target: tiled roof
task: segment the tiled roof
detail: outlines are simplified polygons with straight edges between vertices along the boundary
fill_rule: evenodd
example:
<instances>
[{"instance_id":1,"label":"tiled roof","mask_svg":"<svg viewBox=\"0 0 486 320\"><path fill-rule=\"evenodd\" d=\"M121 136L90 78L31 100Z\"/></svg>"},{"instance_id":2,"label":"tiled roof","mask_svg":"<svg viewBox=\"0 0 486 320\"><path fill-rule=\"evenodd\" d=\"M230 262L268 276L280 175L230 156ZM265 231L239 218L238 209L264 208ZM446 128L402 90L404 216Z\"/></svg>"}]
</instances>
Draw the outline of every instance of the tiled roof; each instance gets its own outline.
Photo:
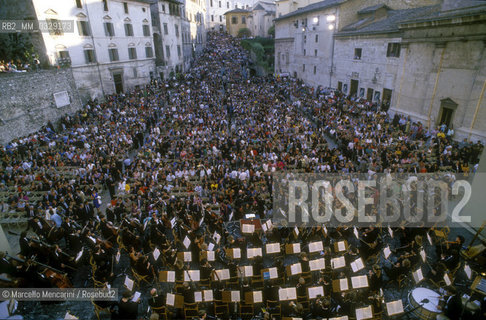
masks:
<instances>
[{"instance_id":1,"label":"tiled roof","mask_svg":"<svg viewBox=\"0 0 486 320\"><path fill-rule=\"evenodd\" d=\"M374 12L378 10L378 9L385 8L390 9L389 7L383 4L378 4L378 5L367 7L362 9L357 12L359 14L365 14Z\"/></svg>"},{"instance_id":2,"label":"tiled roof","mask_svg":"<svg viewBox=\"0 0 486 320\"><path fill-rule=\"evenodd\" d=\"M344 27L341 31L336 34L338 36L342 36L358 34L369 34L384 33L399 32L399 24L405 21L419 18L439 12L440 8L440 4L434 6L429 6L411 9L397 10L390 10L386 17L375 22L371 22L369 18L361 19L354 23Z\"/></svg>"},{"instance_id":3,"label":"tiled roof","mask_svg":"<svg viewBox=\"0 0 486 320\"><path fill-rule=\"evenodd\" d=\"M309 5L305 7L301 8L275 19L275 21L283 20L292 17L311 12L328 8L336 6L347 1L348 0L325 0L320 2Z\"/></svg>"},{"instance_id":4,"label":"tiled roof","mask_svg":"<svg viewBox=\"0 0 486 320\"><path fill-rule=\"evenodd\" d=\"M224 13L224 15L231 13L249 13L250 11L244 9L238 8L231 10Z\"/></svg>"}]
</instances>

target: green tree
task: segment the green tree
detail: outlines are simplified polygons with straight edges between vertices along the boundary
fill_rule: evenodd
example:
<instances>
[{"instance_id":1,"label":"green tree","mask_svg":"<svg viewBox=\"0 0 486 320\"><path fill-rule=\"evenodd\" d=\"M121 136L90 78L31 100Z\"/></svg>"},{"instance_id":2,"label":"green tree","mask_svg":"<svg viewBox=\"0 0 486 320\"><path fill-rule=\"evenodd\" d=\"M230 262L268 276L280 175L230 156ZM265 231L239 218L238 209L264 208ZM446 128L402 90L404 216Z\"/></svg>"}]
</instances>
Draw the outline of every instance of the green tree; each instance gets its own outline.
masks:
<instances>
[{"instance_id":1,"label":"green tree","mask_svg":"<svg viewBox=\"0 0 486 320\"><path fill-rule=\"evenodd\" d=\"M32 58L32 54L34 53L34 48L29 35L20 33L4 33L0 35L0 60L8 61L12 60L16 61L19 60L23 62L31 62Z\"/></svg>"},{"instance_id":2,"label":"green tree","mask_svg":"<svg viewBox=\"0 0 486 320\"><path fill-rule=\"evenodd\" d=\"M240 29L239 30L237 36L238 37L240 38L249 37L251 36L251 31L247 28L242 28Z\"/></svg>"},{"instance_id":3,"label":"green tree","mask_svg":"<svg viewBox=\"0 0 486 320\"><path fill-rule=\"evenodd\" d=\"M272 36L270 37L275 37L275 25L272 25L268 30L268 35Z\"/></svg>"}]
</instances>

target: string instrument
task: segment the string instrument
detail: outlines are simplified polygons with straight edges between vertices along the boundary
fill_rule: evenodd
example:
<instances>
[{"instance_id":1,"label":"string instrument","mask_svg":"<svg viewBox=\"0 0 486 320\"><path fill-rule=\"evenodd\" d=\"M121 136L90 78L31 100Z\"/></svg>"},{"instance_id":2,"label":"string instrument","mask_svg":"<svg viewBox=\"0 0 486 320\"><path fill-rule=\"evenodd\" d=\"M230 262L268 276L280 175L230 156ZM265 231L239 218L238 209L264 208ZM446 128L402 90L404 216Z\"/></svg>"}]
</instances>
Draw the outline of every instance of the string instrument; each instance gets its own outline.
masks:
<instances>
[{"instance_id":1,"label":"string instrument","mask_svg":"<svg viewBox=\"0 0 486 320\"><path fill-rule=\"evenodd\" d=\"M28 237L24 237L30 242L32 242L38 244L39 246L43 246L49 249L53 249L54 247L54 246L39 239ZM62 251L58 252L70 260L74 260L74 257L71 256L65 252ZM12 231L9 230L8 232L13 235L20 236L20 234L16 232Z\"/></svg>"},{"instance_id":2,"label":"string instrument","mask_svg":"<svg viewBox=\"0 0 486 320\"><path fill-rule=\"evenodd\" d=\"M378 244L378 241L377 240L373 241L375 242L369 243L360 238L357 239L359 240L367 245L369 248L374 249L375 249Z\"/></svg>"},{"instance_id":3,"label":"string instrument","mask_svg":"<svg viewBox=\"0 0 486 320\"><path fill-rule=\"evenodd\" d=\"M51 284L55 287L60 288L72 288L73 286L68 277L67 278L67 274L61 271L48 265L38 262L32 259L28 260L21 259L17 257L11 256L7 254L6 257L18 262L28 265L34 264L44 268L44 270L38 274L42 275L40 276L47 278Z\"/></svg>"}]
</instances>

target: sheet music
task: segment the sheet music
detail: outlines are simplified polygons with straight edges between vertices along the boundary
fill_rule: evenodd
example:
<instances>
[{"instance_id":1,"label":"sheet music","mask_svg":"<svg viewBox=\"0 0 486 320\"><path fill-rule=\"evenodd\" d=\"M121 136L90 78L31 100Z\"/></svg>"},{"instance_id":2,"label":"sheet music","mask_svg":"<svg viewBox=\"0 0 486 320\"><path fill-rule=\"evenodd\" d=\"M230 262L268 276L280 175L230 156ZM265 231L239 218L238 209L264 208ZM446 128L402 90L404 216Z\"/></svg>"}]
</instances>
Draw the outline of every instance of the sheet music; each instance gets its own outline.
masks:
<instances>
[{"instance_id":1,"label":"sheet music","mask_svg":"<svg viewBox=\"0 0 486 320\"><path fill-rule=\"evenodd\" d=\"M297 264L292 264L290 267L291 274L294 275L302 273L302 270L301 263L295 263Z\"/></svg>"},{"instance_id":2,"label":"sheet music","mask_svg":"<svg viewBox=\"0 0 486 320\"><path fill-rule=\"evenodd\" d=\"M418 283L424 279L423 275L422 270L420 267L419 269L413 272L413 277L415 282Z\"/></svg>"},{"instance_id":3,"label":"sheet music","mask_svg":"<svg viewBox=\"0 0 486 320\"><path fill-rule=\"evenodd\" d=\"M328 232L326 226L323 226L323 230L327 236Z\"/></svg>"},{"instance_id":4,"label":"sheet music","mask_svg":"<svg viewBox=\"0 0 486 320\"><path fill-rule=\"evenodd\" d=\"M292 245L292 249L293 253L299 253L301 252L300 243L293 243Z\"/></svg>"},{"instance_id":5,"label":"sheet music","mask_svg":"<svg viewBox=\"0 0 486 320\"><path fill-rule=\"evenodd\" d=\"M420 251L420 255L422 258L423 262L426 262L426 254L424 250L423 249Z\"/></svg>"},{"instance_id":6,"label":"sheet music","mask_svg":"<svg viewBox=\"0 0 486 320\"><path fill-rule=\"evenodd\" d=\"M353 289L356 289L368 287L368 280L366 275L361 275L363 276L359 276L351 277L351 280Z\"/></svg>"},{"instance_id":7,"label":"sheet music","mask_svg":"<svg viewBox=\"0 0 486 320\"><path fill-rule=\"evenodd\" d=\"M195 281L200 281L200 270L185 270L184 273L184 281L192 281L197 282Z\"/></svg>"},{"instance_id":8,"label":"sheet music","mask_svg":"<svg viewBox=\"0 0 486 320\"><path fill-rule=\"evenodd\" d=\"M137 293L136 291L131 301L134 302L136 302L140 299L141 293L137 291Z\"/></svg>"},{"instance_id":9,"label":"sheet music","mask_svg":"<svg viewBox=\"0 0 486 320\"><path fill-rule=\"evenodd\" d=\"M464 269L464 270L466 274L469 279L472 279L472 271L469 266L470 265L465 264Z\"/></svg>"},{"instance_id":10,"label":"sheet music","mask_svg":"<svg viewBox=\"0 0 486 320\"><path fill-rule=\"evenodd\" d=\"M253 233L255 229L255 226L252 224L242 224L242 233Z\"/></svg>"},{"instance_id":11,"label":"sheet music","mask_svg":"<svg viewBox=\"0 0 486 320\"><path fill-rule=\"evenodd\" d=\"M170 223L171 221L171 226L173 229L176 224L176 217L172 218L174 219L171 219Z\"/></svg>"},{"instance_id":12,"label":"sheet music","mask_svg":"<svg viewBox=\"0 0 486 320\"><path fill-rule=\"evenodd\" d=\"M388 245L387 247L385 247L383 251L385 259L388 259L389 255L390 257L391 251L389 247Z\"/></svg>"},{"instance_id":13,"label":"sheet music","mask_svg":"<svg viewBox=\"0 0 486 320\"><path fill-rule=\"evenodd\" d=\"M402 300L397 300L395 301L394 301L386 303L387 312L389 316L391 316L403 313L404 312Z\"/></svg>"},{"instance_id":14,"label":"sheet music","mask_svg":"<svg viewBox=\"0 0 486 320\"><path fill-rule=\"evenodd\" d=\"M240 266L239 269L242 277L249 277L253 276L253 270L252 266Z\"/></svg>"},{"instance_id":15,"label":"sheet music","mask_svg":"<svg viewBox=\"0 0 486 320\"><path fill-rule=\"evenodd\" d=\"M214 300L213 297L213 291L211 290L203 290L204 301L207 302L212 302Z\"/></svg>"},{"instance_id":16,"label":"sheet music","mask_svg":"<svg viewBox=\"0 0 486 320\"><path fill-rule=\"evenodd\" d=\"M188 262L192 261L192 253L190 252L184 252L183 258L184 256L184 262Z\"/></svg>"},{"instance_id":17,"label":"sheet music","mask_svg":"<svg viewBox=\"0 0 486 320\"><path fill-rule=\"evenodd\" d=\"M249 259L253 258L257 256L262 256L262 248L251 248L247 249L247 258Z\"/></svg>"},{"instance_id":18,"label":"sheet music","mask_svg":"<svg viewBox=\"0 0 486 320\"><path fill-rule=\"evenodd\" d=\"M132 291L134 283L133 279L132 281L127 275L124 282L125 287L126 286L128 290Z\"/></svg>"},{"instance_id":19,"label":"sheet music","mask_svg":"<svg viewBox=\"0 0 486 320\"><path fill-rule=\"evenodd\" d=\"M191 243L190 239L186 236L185 237L183 241L183 243L186 249L188 249Z\"/></svg>"},{"instance_id":20,"label":"sheet music","mask_svg":"<svg viewBox=\"0 0 486 320\"><path fill-rule=\"evenodd\" d=\"M234 302L239 302L240 300L240 291L231 291L231 301Z\"/></svg>"},{"instance_id":21,"label":"sheet music","mask_svg":"<svg viewBox=\"0 0 486 320\"><path fill-rule=\"evenodd\" d=\"M341 252L346 250L345 242L343 241L341 241L337 243L338 251Z\"/></svg>"},{"instance_id":22,"label":"sheet music","mask_svg":"<svg viewBox=\"0 0 486 320\"><path fill-rule=\"evenodd\" d=\"M334 258L331 259L331 263L332 269L338 269L346 266L344 255L340 257Z\"/></svg>"},{"instance_id":23,"label":"sheet music","mask_svg":"<svg viewBox=\"0 0 486 320\"><path fill-rule=\"evenodd\" d=\"M344 279L339 279L339 283L340 291L345 291L349 289L348 282L347 278L342 278Z\"/></svg>"},{"instance_id":24,"label":"sheet music","mask_svg":"<svg viewBox=\"0 0 486 320\"><path fill-rule=\"evenodd\" d=\"M340 317L336 317L330 318L327 320L349 320L348 316L344 316Z\"/></svg>"},{"instance_id":25,"label":"sheet music","mask_svg":"<svg viewBox=\"0 0 486 320\"><path fill-rule=\"evenodd\" d=\"M272 226L273 226L271 220L269 220L263 224L262 227L263 231L266 232L270 230L271 230Z\"/></svg>"},{"instance_id":26,"label":"sheet music","mask_svg":"<svg viewBox=\"0 0 486 320\"><path fill-rule=\"evenodd\" d=\"M208 247L208 251L213 251L213 250L215 246L213 243L209 243Z\"/></svg>"},{"instance_id":27,"label":"sheet music","mask_svg":"<svg viewBox=\"0 0 486 320\"><path fill-rule=\"evenodd\" d=\"M355 226L353 232L356 238L359 239L359 235L358 231L356 227Z\"/></svg>"},{"instance_id":28,"label":"sheet music","mask_svg":"<svg viewBox=\"0 0 486 320\"><path fill-rule=\"evenodd\" d=\"M271 244L266 244L266 250L267 254L278 253L280 252L280 243L269 243Z\"/></svg>"},{"instance_id":29,"label":"sheet music","mask_svg":"<svg viewBox=\"0 0 486 320\"><path fill-rule=\"evenodd\" d=\"M175 271L167 271L167 282L175 282Z\"/></svg>"},{"instance_id":30,"label":"sheet music","mask_svg":"<svg viewBox=\"0 0 486 320\"><path fill-rule=\"evenodd\" d=\"M296 290L295 286L294 288L283 288L279 289L279 300L282 301L289 300L293 300L297 299Z\"/></svg>"},{"instance_id":31,"label":"sheet music","mask_svg":"<svg viewBox=\"0 0 486 320\"><path fill-rule=\"evenodd\" d=\"M309 267L310 271L315 271L325 269L325 259L323 258L319 258L321 259L311 260L309 262Z\"/></svg>"},{"instance_id":32,"label":"sheet music","mask_svg":"<svg viewBox=\"0 0 486 320\"><path fill-rule=\"evenodd\" d=\"M324 296L324 290L323 286L318 286L316 287L309 287L308 290L308 295L309 299L313 299L320 295L320 296Z\"/></svg>"},{"instance_id":33,"label":"sheet music","mask_svg":"<svg viewBox=\"0 0 486 320\"><path fill-rule=\"evenodd\" d=\"M70 311L66 312L65 317L62 319L67 320L78 320L79 318L69 313L69 312ZM11 313L13 313L12 311Z\"/></svg>"},{"instance_id":34,"label":"sheet music","mask_svg":"<svg viewBox=\"0 0 486 320\"><path fill-rule=\"evenodd\" d=\"M444 274L444 277L443 278L447 286L451 285L451 281L448 275L449 274Z\"/></svg>"},{"instance_id":35,"label":"sheet music","mask_svg":"<svg viewBox=\"0 0 486 320\"><path fill-rule=\"evenodd\" d=\"M270 279L274 279L278 278L278 272L276 267L271 267L273 268L269 268L269 271Z\"/></svg>"},{"instance_id":36,"label":"sheet music","mask_svg":"<svg viewBox=\"0 0 486 320\"><path fill-rule=\"evenodd\" d=\"M389 225L388 227L388 231L392 239L394 236L393 231Z\"/></svg>"},{"instance_id":37,"label":"sheet music","mask_svg":"<svg viewBox=\"0 0 486 320\"><path fill-rule=\"evenodd\" d=\"M203 300L203 295L202 297L203 293L201 291L198 291L194 292L194 301L197 302L202 302Z\"/></svg>"},{"instance_id":38,"label":"sheet music","mask_svg":"<svg viewBox=\"0 0 486 320\"><path fill-rule=\"evenodd\" d=\"M217 280L226 280L230 279L230 276L229 269L223 269L219 270L215 270L216 275L214 275L214 279Z\"/></svg>"},{"instance_id":39,"label":"sheet music","mask_svg":"<svg viewBox=\"0 0 486 320\"><path fill-rule=\"evenodd\" d=\"M213 238L217 244L219 244L221 237L216 231L215 231L213 235Z\"/></svg>"},{"instance_id":40,"label":"sheet music","mask_svg":"<svg viewBox=\"0 0 486 320\"><path fill-rule=\"evenodd\" d=\"M240 259L241 257L241 249L239 248L234 248L233 250L232 248L233 254L233 258L236 259Z\"/></svg>"},{"instance_id":41,"label":"sheet music","mask_svg":"<svg viewBox=\"0 0 486 320\"><path fill-rule=\"evenodd\" d=\"M299 231L298 227L295 227L294 230L296 236L298 237L300 232Z\"/></svg>"},{"instance_id":42,"label":"sheet music","mask_svg":"<svg viewBox=\"0 0 486 320\"><path fill-rule=\"evenodd\" d=\"M309 243L309 253L322 251L323 249L323 245L322 241L315 241L317 242L313 242Z\"/></svg>"},{"instance_id":43,"label":"sheet music","mask_svg":"<svg viewBox=\"0 0 486 320\"><path fill-rule=\"evenodd\" d=\"M206 251L207 259L209 261L215 261L215 252L213 251Z\"/></svg>"},{"instance_id":44,"label":"sheet music","mask_svg":"<svg viewBox=\"0 0 486 320\"><path fill-rule=\"evenodd\" d=\"M253 303L261 303L263 302L263 298L262 291L253 291Z\"/></svg>"},{"instance_id":45,"label":"sheet music","mask_svg":"<svg viewBox=\"0 0 486 320\"><path fill-rule=\"evenodd\" d=\"M373 317L373 315L371 306L368 306L368 307L356 309L356 316L357 320L361 320L374 318Z\"/></svg>"},{"instance_id":46,"label":"sheet music","mask_svg":"<svg viewBox=\"0 0 486 320\"><path fill-rule=\"evenodd\" d=\"M156 262L157 260L160 255L160 250L159 252L158 248L155 248L153 252L153 257Z\"/></svg>"},{"instance_id":47,"label":"sheet music","mask_svg":"<svg viewBox=\"0 0 486 320\"><path fill-rule=\"evenodd\" d=\"M361 257L350 263L352 269L354 273L358 271L363 269L364 268L364 264L362 259Z\"/></svg>"},{"instance_id":48,"label":"sheet music","mask_svg":"<svg viewBox=\"0 0 486 320\"><path fill-rule=\"evenodd\" d=\"M175 295L170 293L167 293L166 298L166 304L170 306L174 306L175 304Z\"/></svg>"}]
</instances>

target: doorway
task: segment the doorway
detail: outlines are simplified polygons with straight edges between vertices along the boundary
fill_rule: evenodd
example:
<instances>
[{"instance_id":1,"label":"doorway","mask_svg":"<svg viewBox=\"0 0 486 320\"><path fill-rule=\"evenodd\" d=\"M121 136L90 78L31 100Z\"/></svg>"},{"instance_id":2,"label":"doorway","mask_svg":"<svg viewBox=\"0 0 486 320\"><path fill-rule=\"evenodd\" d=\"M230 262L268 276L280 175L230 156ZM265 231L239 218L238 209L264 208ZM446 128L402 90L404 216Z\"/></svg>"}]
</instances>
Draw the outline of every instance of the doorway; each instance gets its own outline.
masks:
<instances>
[{"instance_id":1,"label":"doorway","mask_svg":"<svg viewBox=\"0 0 486 320\"><path fill-rule=\"evenodd\" d=\"M457 103L455 103L452 99L448 98L441 100L441 105L438 118L439 121L438 124L439 125L445 124L449 129L453 123L453 119L455 111L457 107Z\"/></svg>"},{"instance_id":2,"label":"doorway","mask_svg":"<svg viewBox=\"0 0 486 320\"><path fill-rule=\"evenodd\" d=\"M366 99L371 102L373 98L373 94L374 90L372 88L368 88L367 91L367 97Z\"/></svg>"},{"instance_id":3,"label":"doorway","mask_svg":"<svg viewBox=\"0 0 486 320\"><path fill-rule=\"evenodd\" d=\"M340 81L338 81L337 90L342 91L342 82Z\"/></svg>"},{"instance_id":4,"label":"doorway","mask_svg":"<svg viewBox=\"0 0 486 320\"><path fill-rule=\"evenodd\" d=\"M389 108L391 103L392 91L393 90L389 89L384 88L383 91L382 109L386 112Z\"/></svg>"},{"instance_id":5,"label":"doorway","mask_svg":"<svg viewBox=\"0 0 486 320\"><path fill-rule=\"evenodd\" d=\"M115 88L115 90L117 94L123 93L123 83L122 74L118 73L114 74L113 73L113 77Z\"/></svg>"},{"instance_id":6,"label":"doorway","mask_svg":"<svg viewBox=\"0 0 486 320\"><path fill-rule=\"evenodd\" d=\"M352 96L356 96L358 91L358 87L359 81L357 80L351 80L350 87L350 91L349 95Z\"/></svg>"}]
</instances>

